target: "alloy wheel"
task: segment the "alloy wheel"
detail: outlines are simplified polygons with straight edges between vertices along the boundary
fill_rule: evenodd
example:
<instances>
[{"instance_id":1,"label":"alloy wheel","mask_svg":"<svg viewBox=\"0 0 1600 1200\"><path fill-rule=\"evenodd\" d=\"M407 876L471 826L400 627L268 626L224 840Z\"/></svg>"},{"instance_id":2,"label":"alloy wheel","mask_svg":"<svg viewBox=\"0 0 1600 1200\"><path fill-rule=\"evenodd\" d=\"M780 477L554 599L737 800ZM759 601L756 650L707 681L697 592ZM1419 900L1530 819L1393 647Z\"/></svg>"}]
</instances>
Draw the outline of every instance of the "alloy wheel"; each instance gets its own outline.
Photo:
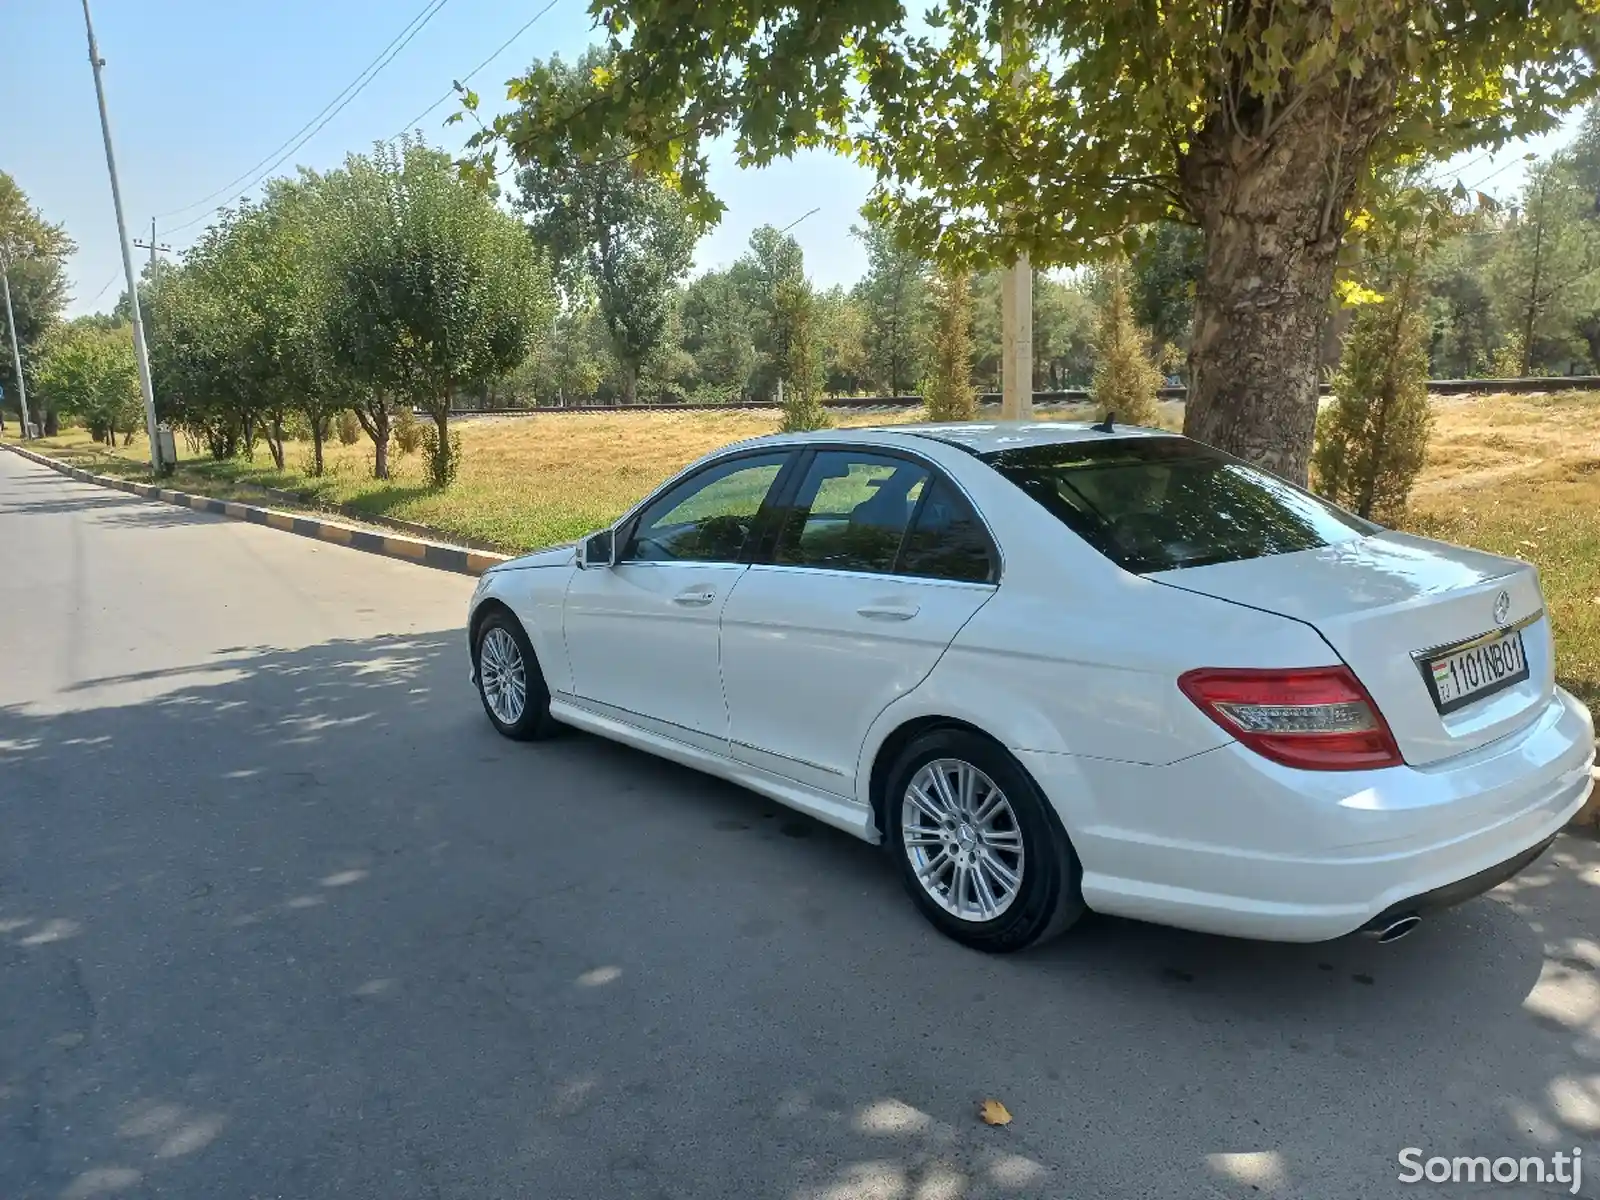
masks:
<instances>
[{"instance_id":1,"label":"alloy wheel","mask_svg":"<svg viewBox=\"0 0 1600 1200\"><path fill-rule=\"evenodd\" d=\"M1002 915L1014 902L1020 890L1024 867L1024 849L1019 820L1003 791L980 769L960 759L938 758L923 765L912 778L902 800L901 837L915 876L930 898L959 919L976 922L990 921Z\"/></svg>"},{"instance_id":2,"label":"alloy wheel","mask_svg":"<svg viewBox=\"0 0 1600 1200\"><path fill-rule=\"evenodd\" d=\"M479 674L483 694L493 715L505 726L515 725L522 715L527 701L527 684L524 658L515 638L505 627L495 626L486 633L480 644L479 659Z\"/></svg>"}]
</instances>

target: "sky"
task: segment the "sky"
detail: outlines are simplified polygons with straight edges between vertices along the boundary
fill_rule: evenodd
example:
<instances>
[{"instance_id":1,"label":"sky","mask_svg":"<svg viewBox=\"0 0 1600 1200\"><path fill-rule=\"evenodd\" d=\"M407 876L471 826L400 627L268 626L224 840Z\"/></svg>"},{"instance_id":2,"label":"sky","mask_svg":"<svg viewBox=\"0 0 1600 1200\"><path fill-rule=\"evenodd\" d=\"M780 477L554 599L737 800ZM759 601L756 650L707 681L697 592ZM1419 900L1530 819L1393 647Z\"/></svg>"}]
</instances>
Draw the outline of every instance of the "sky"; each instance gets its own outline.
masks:
<instances>
[{"instance_id":1,"label":"sky","mask_svg":"<svg viewBox=\"0 0 1600 1200\"><path fill-rule=\"evenodd\" d=\"M232 200L253 172L341 93L425 5L416 0L92 0L129 237L148 242L152 217L157 217L157 240L180 252L202 232L213 206ZM69 265L73 296L68 315L110 309L125 286L80 4L75 0L0 0L0 45L6 52L0 75L0 164L50 220L62 222L79 248ZM470 81L488 113L505 108L503 82L535 59L557 53L570 60L597 38L585 0L449 0L359 92L271 174L288 174L296 164L322 169L400 132L549 3L543 15ZM740 170L724 150L713 154L710 184L729 212L698 246L695 270L727 265L737 258L758 225L792 223L814 283L822 287L853 283L862 273L865 255L851 231L871 184L871 174L845 160L814 151L760 170ZM1505 197L1521 184L1523 152L1546 153L1569 136L1565 132L1508 148L1492 159L1469 153L1455 161L1464 182ZM465 136L461 126L441 126L456 105L446 100L417 125L432 143L456 152Z\"/></svg>"}]
</instances>

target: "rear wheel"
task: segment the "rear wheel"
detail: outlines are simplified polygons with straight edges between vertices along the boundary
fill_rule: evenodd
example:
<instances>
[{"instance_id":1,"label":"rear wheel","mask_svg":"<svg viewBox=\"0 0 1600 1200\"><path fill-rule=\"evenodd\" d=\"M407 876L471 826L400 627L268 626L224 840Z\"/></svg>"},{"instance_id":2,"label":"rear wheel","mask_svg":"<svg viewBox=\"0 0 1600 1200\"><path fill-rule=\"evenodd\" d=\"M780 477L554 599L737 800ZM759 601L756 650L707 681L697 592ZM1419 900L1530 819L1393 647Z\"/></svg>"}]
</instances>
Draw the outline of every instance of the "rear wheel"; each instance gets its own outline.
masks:
<instances>
[{"instance_id":1,"label":"rear wheel","mask_svg":"<svg viewBox=\"0 0 1600 1200\"><path fill-rule=\"evenodd\" d=\"M1085 910L1079 886L1081 872L1075 853L1035 783L1012 757L990 740L963 730L935 730L910 745L890 773L884 834L912 899L933 924L953 939L988 952L1008 952L1036 944L1065 931Z\"/></svg>"},{"instance_id":2,"label":"rear wheel","mask_svg":"<svg viewBox=\"0 0 1600 1200\"><path fill-rule=\"evenodd\" d=\"M479 627L475 649L475 663L478 688L485 712L499 733L514 740L531 740L549 736L557 726L549 711L550 696L529 639L518 621L507 612L495 611L488 615Z\"/></svg>"}]
</instances>

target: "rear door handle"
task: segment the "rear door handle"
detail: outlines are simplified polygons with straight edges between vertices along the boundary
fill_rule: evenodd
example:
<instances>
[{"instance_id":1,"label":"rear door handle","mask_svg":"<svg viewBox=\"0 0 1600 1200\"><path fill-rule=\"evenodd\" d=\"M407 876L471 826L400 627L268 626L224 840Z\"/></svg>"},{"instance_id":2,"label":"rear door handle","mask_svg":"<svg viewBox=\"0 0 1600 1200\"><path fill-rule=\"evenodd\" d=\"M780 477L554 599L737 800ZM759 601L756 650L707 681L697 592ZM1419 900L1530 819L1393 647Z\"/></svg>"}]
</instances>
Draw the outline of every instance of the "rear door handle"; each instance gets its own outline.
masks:
<instances>
[{"instance_id":1,"label":"rear door handle","mask_svg":"<svg viewBox=\"0 0 1600 1200\"><path fill-rule=\"evenodd\" d=\"M715 592L709 590L684 591L673 598L675 604L686 606L700 606L709 605L715 598Z\"/></svg>"},{"instance_id":2,"label":"rear door handle","mask_svg":"<svg viewBox=\"0 0 1600 1200\"><path fill-rule=\"evenodd\" d=\"M887 620L909 620L918 614L921 606L914 604L878 604L863 606L857 609L859 615L868 619Z\"/></svg>"}]
</instances>

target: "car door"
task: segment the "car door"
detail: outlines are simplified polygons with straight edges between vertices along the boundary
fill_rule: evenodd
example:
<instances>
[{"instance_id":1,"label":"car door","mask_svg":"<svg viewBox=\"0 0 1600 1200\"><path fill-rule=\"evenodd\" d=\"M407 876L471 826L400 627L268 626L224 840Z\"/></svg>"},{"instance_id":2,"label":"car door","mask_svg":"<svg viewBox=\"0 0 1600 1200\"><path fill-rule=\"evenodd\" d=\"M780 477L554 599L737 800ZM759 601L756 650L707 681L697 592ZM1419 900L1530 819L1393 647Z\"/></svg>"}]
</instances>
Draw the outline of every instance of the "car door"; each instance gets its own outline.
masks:
<instances>
[{"instance_id":1,"label":"car door","mask_svg":"<svg viewBox=\"0 0 1600 1200\"><path fill-rule=\"evenodd\" d=\"M722 675L729 711L730 753L736 758L810 786L843 795L852 795L859 748L873 721L889 704L921 683L962 627L994 593L998 561L989 536L963 494L942 473L918 458L865 448L815 451L796 467L791 499L783 503L773 549L741 577L722 614Z\"/></svg>"},{"instance_id":2,"label":"car door","mask_svg":"<svg viewBox=\"0 0 1600 1200\"><path fill-rule=\"evenodd\" d=\"M563 631L572 672L574 696L586 706L654 733L725 754L727 717L719 670L719 620L727 597L746 568L745 559L764 513L764 505L791 454L780 450L724 457L665 489L617 531L615 564L576 571L563 605Z\"/></svg>"}]
</instances>

